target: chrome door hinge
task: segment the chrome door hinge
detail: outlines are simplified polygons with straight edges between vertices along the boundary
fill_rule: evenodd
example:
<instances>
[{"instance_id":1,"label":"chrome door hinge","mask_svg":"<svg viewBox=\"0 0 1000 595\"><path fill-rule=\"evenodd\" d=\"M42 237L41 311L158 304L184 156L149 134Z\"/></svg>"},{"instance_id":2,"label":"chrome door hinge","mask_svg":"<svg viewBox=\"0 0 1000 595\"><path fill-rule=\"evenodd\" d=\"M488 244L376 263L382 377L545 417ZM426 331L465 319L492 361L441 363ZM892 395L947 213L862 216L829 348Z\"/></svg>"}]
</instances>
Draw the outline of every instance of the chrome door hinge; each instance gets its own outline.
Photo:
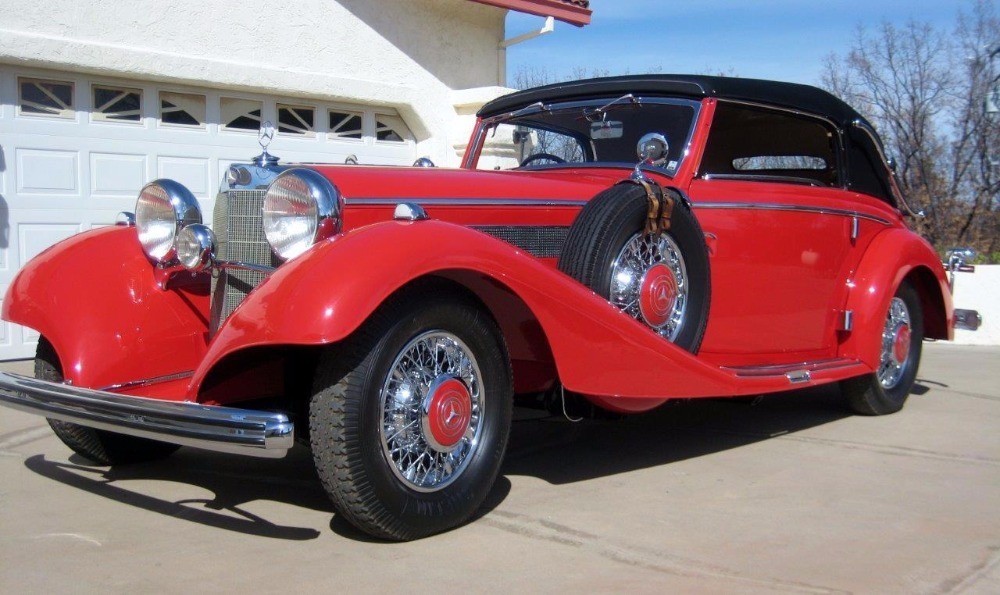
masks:
<instances>
[{"instance_id":1,"label":"chrome door hinge","mask_svg":"<svg viewBox=\"0 0 1000 595\"><path fill-rule=\"evenodd\" d=\"M848 332L852 331L853 327L853 317L854 313L853 310L846 310L841 312L839 319L837 331Z\"/></svg>"},{"instance_id":2,"label":"chrome door hinge","mask_svg":"<svg viewBox=\"0 0 1000 595\"><path fill-rule=\"evenodd\" d=\"M850 239L853 241L857 240L860 230L860 222L859 217L856 215L852 217L851 222Z\"/></svg>"}]
</instances>

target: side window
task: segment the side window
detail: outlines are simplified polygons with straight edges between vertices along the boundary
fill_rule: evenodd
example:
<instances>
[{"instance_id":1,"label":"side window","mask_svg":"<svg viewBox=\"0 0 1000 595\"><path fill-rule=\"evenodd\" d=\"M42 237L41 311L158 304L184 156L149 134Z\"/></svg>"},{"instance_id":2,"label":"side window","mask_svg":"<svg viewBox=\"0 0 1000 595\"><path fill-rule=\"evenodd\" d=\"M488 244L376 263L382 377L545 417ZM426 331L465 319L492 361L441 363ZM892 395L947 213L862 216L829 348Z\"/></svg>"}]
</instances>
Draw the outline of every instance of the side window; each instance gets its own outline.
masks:
<instances>
[{"instance_id":1,"label":"side window","mask_svg":"<svg viewBox=\"0 0 1000 595\"><path fill-rule=\"evenodd\" d=\"M804 183L831 186L840 186L837 162L837 138L833 129L822 120L790 113L745 105L720 102L717 108L706 148L699 171L702 176L721 178L797 181Z\"/></svg>"}]
</instances>

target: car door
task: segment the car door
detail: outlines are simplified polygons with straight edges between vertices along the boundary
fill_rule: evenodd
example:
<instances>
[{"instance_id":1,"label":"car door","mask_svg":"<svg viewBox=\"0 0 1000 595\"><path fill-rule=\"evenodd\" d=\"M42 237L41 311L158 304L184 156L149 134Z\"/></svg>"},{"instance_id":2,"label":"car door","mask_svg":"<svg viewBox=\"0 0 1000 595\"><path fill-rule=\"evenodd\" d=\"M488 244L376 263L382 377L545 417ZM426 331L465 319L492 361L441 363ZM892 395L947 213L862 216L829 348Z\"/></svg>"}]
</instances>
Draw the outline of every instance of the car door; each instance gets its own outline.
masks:
<instances>
[{"instance_id":1,"label":"car door","mask_svg":"<svg viewBox=\"0 0 1000 595\"><path fill-rule=\"evenodd\" d=\"M719 102L696 178L690 183L689 192L695 212L708 238L712 271L712 304L702 353L728 354L727 362L735 366L813 361L835 356L839 333L845 322L844 304L849 276L869 240L885 225L859 208L855 195L843 189L839 138L835 126L821 119L798 113L733 102Z\"/></svg>"}]
</instances>

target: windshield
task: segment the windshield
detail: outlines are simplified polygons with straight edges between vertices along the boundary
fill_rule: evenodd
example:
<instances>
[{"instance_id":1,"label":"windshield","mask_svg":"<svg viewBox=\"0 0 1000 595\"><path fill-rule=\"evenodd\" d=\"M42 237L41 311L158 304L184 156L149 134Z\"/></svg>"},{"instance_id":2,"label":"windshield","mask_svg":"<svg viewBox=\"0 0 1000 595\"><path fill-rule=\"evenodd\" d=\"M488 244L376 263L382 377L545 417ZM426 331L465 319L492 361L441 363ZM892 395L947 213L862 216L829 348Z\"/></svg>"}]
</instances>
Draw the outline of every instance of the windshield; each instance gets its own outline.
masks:
<instances>
[{"instance_id":1,"label":"windshield","mask_svg":"<svg viewBox=\"0 0 1000 595\"><path fill-rule=\"evenodd\" d=\"M578 166L597 165L634 165L638 160L636 150L639 139L649 133L663 134L669 145L668 153L659 168L668 175L674 175L686 154L689 140L700 104L691 100L664 98L639 98L629 95L619 98L546 105L538 104L484 121L478 138L482 149L474 166L478 169L532 169L568 165Z\"/></svg>"}]
</instances>

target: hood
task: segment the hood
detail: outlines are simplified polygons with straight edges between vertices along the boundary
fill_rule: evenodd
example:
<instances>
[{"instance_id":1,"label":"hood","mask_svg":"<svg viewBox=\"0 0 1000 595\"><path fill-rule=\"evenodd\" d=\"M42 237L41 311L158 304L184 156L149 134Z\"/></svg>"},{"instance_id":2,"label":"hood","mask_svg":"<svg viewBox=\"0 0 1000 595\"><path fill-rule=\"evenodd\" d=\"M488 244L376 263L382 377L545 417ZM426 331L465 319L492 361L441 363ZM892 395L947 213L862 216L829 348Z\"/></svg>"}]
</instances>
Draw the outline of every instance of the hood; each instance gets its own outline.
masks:
<instances>
[{"instance_id":1,"label":"hood","mask_svg":"<svg viewBox=\"0 0 1000 595\"><path fill-rule=\"evenodd\" d=\"M339 189L347 206L376 202L380 203L407 200L417 202L453 200L458 203L474 200L524 201L526 205L540 200L552 202L588 200L600 191L630 175L631 168L567 168L527 171L478 171L459 169L361 166L355 165L307 165L321 173Z\"/></svg>"}]
</instances>

